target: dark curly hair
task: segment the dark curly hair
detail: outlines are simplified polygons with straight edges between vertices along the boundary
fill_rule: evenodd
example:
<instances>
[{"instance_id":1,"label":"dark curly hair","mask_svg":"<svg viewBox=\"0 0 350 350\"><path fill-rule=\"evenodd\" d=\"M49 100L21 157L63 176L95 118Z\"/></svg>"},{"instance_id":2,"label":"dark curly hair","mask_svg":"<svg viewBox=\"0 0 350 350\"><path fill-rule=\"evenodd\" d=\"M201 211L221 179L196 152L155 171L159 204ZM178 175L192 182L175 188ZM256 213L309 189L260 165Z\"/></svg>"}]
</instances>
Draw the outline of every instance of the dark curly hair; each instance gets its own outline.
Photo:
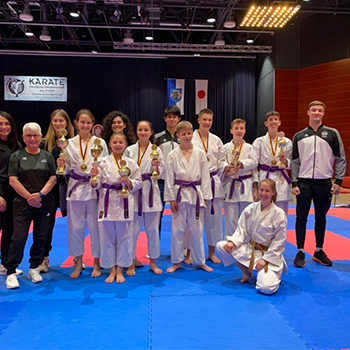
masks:
<instances>
[{"instance_id":1,"label":"dark curly hair","mask_svg":"<svg viewBox=\"0 0 350 350\"><path fill-rule=\"evenodd\" d=\"M132 125L128 116L123 113L119 111L112 111L104 118L102 122L103 128L102 134L101 136L105 141L108 145L109 144L109 140L112 134L113 134L112 125L114 118L119 117L121 118L123 122L126 126L124 129L124 133L126 137L128 145L136 144L137 138Z\"/></svg>"},{"instance_id":2,"label":"dark curly hair","mask_svg":"<svg viewBox=\"0 0 350 350\"><path fill-rule=\"evenodd\" d=\"M8 113L4 111L0 111L0 116L5 117L3 118L7 119L10 124L11 128L11 131L9 135L8 136L8 140L10 144L12 152L18 149L19 149L17 132L17 128L14 120L12 116Z\"/></svg>"}]
</instances>

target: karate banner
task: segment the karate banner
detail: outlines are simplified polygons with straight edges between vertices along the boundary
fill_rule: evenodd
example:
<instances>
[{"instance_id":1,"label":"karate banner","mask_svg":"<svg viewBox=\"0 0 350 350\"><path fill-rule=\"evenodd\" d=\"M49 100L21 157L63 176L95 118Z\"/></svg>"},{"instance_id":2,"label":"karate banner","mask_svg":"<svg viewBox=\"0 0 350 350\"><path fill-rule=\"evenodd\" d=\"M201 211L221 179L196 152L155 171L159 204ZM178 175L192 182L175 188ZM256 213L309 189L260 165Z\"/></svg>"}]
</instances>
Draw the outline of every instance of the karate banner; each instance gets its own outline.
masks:
<instances>
[{"instance_id":1,"label":"karate banner","mask_svg":"<svg viewBox=\"0 0 350 350\"><path fill-rule=\"evenodd\" d=\"M67 77L34 76L4 76L4 100L13 101L60 101L67 102Z\"/></svg>"},{"instance_id":2,"label":"karate banner","mask_svg":"<svg viewBox=\"0 0 350 350\"><path fill-rule=\"evenodd\" d=\"M195 90L196 96L195 94L196 100L196 114L198 115L201 110L205 108L207 108L207 98L208 84L208 80L195 80Z\"/></svg>"},{"instance_id":3,"label":"karate banner","mask_svg":"<svg viewBox=\"0 0 350 350\"><path fill-rule=\"evenodd\" d=\"M184 96L185 80L183 79L168 79L167 94L168 92L168 106L175 105L180 109L182 116L184 113Z\"/></svg>"}]
</instances>

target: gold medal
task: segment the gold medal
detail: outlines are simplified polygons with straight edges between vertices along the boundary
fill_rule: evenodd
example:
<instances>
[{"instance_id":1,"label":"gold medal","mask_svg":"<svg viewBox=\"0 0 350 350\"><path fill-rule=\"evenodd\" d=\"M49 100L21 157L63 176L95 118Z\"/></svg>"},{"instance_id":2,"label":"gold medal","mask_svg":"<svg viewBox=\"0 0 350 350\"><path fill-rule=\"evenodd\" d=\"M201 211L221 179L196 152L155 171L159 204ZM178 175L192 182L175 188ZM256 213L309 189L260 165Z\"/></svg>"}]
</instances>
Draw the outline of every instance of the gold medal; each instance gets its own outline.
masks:
<instances>
[{"instance_id":1,"label":"gold medal","mask_svg":"<svg viewBox=\"0 0 350 350\"><path fill-rule=\"evenodd\" d=\"M272 165L275 166L277 165L277 162L274 158L271 162Z\"/></svg>"},{"instance_id":2,"label":"gold medal","mask_svg":"<svg viewBox=\"0 0 350 350\"><path fill-rule=\"evenodd\" d=\"M85 172L87 170L88 166L84 163L80 165L80 168L82 172Z\"/></svg>"},{"instance_id":3,"label":"gold medal","mask_svg":"<svg viewBox=\"0 0 350 350\"><path fill-rule=\"evenodd\" d=\"M100 219L104 218L103 217L103 211L100 211L99 216Z\"/></svg>"},{"instance_id":4,"label":"gold medal","mask_svg":"<svg viewBox=\"0 0 350 350\"><path fill-rule=\"evenodd\" d=\"M210 161L209 157L208 156L206 157L208 162Z\"/></svg>"}]
</instances>

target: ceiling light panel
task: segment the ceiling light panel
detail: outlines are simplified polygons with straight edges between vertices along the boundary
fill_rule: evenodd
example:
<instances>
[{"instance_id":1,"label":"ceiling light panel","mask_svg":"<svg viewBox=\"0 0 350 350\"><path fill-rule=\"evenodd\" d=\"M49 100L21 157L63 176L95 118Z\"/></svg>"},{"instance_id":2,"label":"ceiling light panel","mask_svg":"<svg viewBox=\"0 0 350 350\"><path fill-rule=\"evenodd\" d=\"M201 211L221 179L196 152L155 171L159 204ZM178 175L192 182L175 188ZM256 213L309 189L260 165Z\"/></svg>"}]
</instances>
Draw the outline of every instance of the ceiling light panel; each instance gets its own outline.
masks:
<instances>
[{"instance_id":1,"label":"ceiling light panel","mask_svg":"<svg viewBox=\"0 0 350 350\"><path fill-rule=\"evenodd\" d=\"M241 27L261 27L278 28L282 28L299 10L301 6L299 5L289 5L282 5L262 6L252 5L245 16L240 24Z\"/></svg>"}]
</instances>

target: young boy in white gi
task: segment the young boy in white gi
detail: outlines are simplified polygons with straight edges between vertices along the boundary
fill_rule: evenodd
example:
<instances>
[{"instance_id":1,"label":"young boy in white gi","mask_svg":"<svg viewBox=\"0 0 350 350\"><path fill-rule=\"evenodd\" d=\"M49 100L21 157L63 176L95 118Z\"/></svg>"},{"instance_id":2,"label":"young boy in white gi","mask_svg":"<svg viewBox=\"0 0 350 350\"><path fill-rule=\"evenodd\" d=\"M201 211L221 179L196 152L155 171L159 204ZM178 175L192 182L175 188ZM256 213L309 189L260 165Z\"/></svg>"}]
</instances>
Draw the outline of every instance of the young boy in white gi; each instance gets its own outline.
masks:
<instances>
[{"instance_id":1,"label":"young boy in white gi","mask_svg":"<svg viewBox=\"0 0 350 350\"><path fill-rule=\"evenodd\" d=\"M211 273L213 269L205 264L205 259L203 239L203 218L204 210L203 208L212 197L210 176L207 159L205 153L192 144L193 130L192 124L184 120L177 125L177 136L180 141L180 146L168 155L166 166L166 177L164 197L165 201L169 201L172 213L172 229L171 252L171 260L173 265L167 269L167 272L172 273L179 269L184 258L183 252L184 248L184 237L187 225L190 233L190 239L191 253L196 267Z\"/></svg>"},{"instance_id":2,"label":"young boy in white gi","mask_svg":"<svg viewBox=\"0 0 350 350\"><path fill-rule=\"evenodd\" d=\"M276 185L274 181L270 179L265 179L260 183L259 190L259 202L251 203L242 213L239 219L238 226L236 230L232 236L227 236L225 241L217 243L217 251L225 266L232 264L236 265L241 270L243 275L241 283L246 282L252 273L253 269L258 271L256 285L256 289L264 294L274 294L278 289L280 284L282 272L287 272L288 270L283 254L286 242L287 219L283 210L275 205L276 195Z\"/></svg>"},{"instance_id":3,"label":"young boy in white gi","mask_svg":"<svg viewBox=\"0 0 350 350\"><path fill-rule=\"evenodd\" d=\"M286 170L290 169L292 150L292 144L291 140L283 136L279 135L278 129L281 124L280 115L277 111L269 111L265 117L265 125L268 129L268 131L265 135L258 138L252 143L253 150L249 159L247 160L240 161L240 168L247 170L256 168L259 164L260 168L259 173L259 181L269 177L275 181L278 195L276 205L283 209L287 216L288 214L288 204L291 199L291 181L289 178ZM280 140L284 139L284 146L282 150L280 147Z\"/></svg>"},{"instance_id":4,"label":"young boy in white gi","mask_svg":"<svg viewBox=\"0 0 350 350\"><path fill-rule=\"evenodd\" d=\"M212 199L204 210L204 224L208 246L208 252L209 260L217 264L221 262L215 254L215 247L218 242L222 240L223 235L222 222L222 214L221 205L224 194L219 174L220 168L225 165L225 152L223 144L220 138L209 132L213 122L214 112L209 109L202 109L198 115L198 119L199 129L194 131L192 143L205 152L210 173L211 183Z\"/></svg>"},{"instance_id":5,"label":"young boy in white gi","mask_svg":"<svg viewBox=\"0 0 350 350\"><path fill-rule=\"evenodd\" d=\"M226 166L222 176L225 195L224 203L225 215L225 236L231 236L236 229L238 224L238 220L243 210L251 203L258 200L257 188L258 174L256 169L250 170L240 169L237 174L234 170L234 164L236 161L249 159L252 149L252 145L249 144L243 139L246 132L246 124L245 120L239 118L232 121L230 131L234 138L224 146L226 153ZM253 188L253 183L257 184L254 190Z\"/></svg>"}]
</instances>

